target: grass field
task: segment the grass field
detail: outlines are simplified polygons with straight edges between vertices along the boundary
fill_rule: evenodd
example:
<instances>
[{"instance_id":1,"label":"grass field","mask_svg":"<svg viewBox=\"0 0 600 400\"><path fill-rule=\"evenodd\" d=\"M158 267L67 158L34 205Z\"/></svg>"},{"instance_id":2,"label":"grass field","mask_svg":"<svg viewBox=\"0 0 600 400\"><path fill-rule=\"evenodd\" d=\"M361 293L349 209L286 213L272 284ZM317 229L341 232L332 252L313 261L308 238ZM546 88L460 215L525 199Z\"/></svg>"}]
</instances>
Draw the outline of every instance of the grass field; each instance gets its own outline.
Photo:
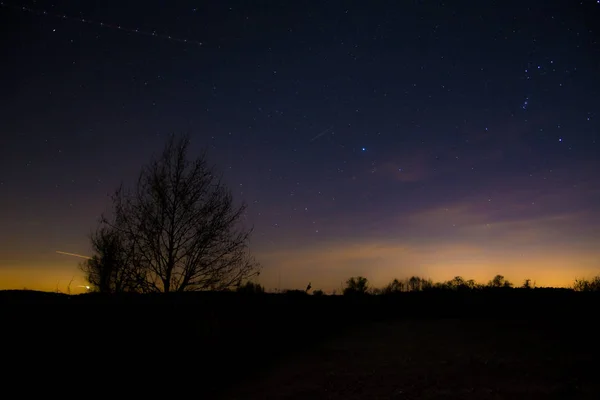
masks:
<instances>
[{"instance_id":1,"label":"grass field","mask_svg":"<svg viewBox=\"0 0 600 400\"><path fill-rule=\"evenodd\" d=\"M58 381L84 382L96 395L122 393L139 397L256 399L598 399L600 393L599 346L600 330L596 327L600 296L564 291L535 290L456 294L417 293L391 297L371 296L359 298L273 295L193 294L182 296L73 296L18 292L0 292L5 343L12 344L5 353L18 348L21 355L13 364L15 371L22 362L22 371L53 382L53 374L58 374ZM81 360L75 362L65 354L82 354Z\"/></svg>"}]
</instances>

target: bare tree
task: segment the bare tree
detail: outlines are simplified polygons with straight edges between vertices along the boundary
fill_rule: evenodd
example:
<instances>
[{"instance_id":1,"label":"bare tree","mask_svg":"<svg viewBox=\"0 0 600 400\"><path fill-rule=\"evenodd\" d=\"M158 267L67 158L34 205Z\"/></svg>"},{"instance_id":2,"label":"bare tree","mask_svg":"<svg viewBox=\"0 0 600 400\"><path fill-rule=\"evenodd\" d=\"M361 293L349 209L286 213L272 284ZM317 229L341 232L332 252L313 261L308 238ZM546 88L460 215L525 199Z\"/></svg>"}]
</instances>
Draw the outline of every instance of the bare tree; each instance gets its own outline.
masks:
<instances>
[{"instance_id":1,"label":"bare tree","mask_svg":"<svg viewBox=\"0 0 600 400\"><path fill-rule=\"evenodd\" d=\"M176 138L173 134L167 142L162 154L144 167L133 190L120 187L113 197L114 222L103 219L103 223L119 232L122 242L127 243L131 253L130 262L132 270L143 273L142 290L146 292L163 292L210 289L219 290L239 285L242 281L258 274L260 267L248 253L248 243L252 230L246 230L240 227L240 219L246 208L245 204L235 207L231 193L216 175L213 167L207 165L205 154L194 160L188 161L189 137Z\"/></svg>"}]
</instances>

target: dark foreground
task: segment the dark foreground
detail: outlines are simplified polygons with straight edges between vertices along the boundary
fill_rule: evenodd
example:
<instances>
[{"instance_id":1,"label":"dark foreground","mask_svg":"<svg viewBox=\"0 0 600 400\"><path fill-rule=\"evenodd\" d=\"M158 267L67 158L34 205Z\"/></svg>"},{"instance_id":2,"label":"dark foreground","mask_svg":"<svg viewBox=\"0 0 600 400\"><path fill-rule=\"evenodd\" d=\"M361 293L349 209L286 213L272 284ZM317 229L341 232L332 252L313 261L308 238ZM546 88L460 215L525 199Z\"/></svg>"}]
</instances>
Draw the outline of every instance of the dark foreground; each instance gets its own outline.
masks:
<instances>
[{"instance_id":1,"label":"dark foreground","mask_svg":"<svg viewBox=\"0 0 600 400\"><path fill-rule=\"evenodd\" d=\"M256 381L248 383L228 393L228 398L247 399L458 399L568 399L578 398L598 399L600 395L600 382L598 378L598 350L594 349L597 338L592 332L565 331L555 323L514 320L499 321L447 319L433 320L411 320L373 323L310 352L295 357L273 368Z\"/></svg>"},{"instance_id":2,"label":"dark foreground","mask_svg":"<svg viewBox=\"0 0 600 400\"><path fill-rule=\"evenodd\" d=\"M48 393L48 384L62 387L68 381L69 392L84 390L94 396L138 397L264 399L600 399L598 308L600 296L562 291L511 291L479 293L419 293L361 298L267 295L206 294L182 296L136 296L118 297L49 295L0 292L3 314L3 330L7 351L18 351L9 364L38 385L28 385L31 395L36 388Z\"/></svg>"}]
</instances>

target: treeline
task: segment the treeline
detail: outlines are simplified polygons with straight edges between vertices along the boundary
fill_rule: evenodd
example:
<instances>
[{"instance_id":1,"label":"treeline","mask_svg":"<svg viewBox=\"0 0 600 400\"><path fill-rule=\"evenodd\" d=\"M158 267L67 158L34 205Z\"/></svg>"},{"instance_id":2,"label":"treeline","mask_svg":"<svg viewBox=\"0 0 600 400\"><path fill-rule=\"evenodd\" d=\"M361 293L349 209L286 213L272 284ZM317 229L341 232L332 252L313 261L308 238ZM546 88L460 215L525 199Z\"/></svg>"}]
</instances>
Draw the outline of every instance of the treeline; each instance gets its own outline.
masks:
<instances>
[{"instance_id":1,"label":"treeline","mask_svg":"<svg viewBox=\"0 0 600 400\"><path fill-rule=\"evenodd\" d=\"M479 283L472 279L465 279L461 276L457 276L450 280L442 282L434 282L430 279L414 276L400 280L395 279L385 286L381 288L371 286L367 278L359 276L349 278L339 292L335 289L331 294L356 295L387 295L406 292L447 291L473 291L491 289L536 289L536 283L530 279L526 279L518 286L501 275L497 275L486 283ZM600 275L589 280L583 279L577 279L569 290L580 292L600 292ZM237 288L237 292L248 293L265 293L265 288L257 283L249 281ZM317 289L311 292L310 283L306 290L284 290L284 294L311 294L317 296L326 295L323 290Z\"/></svg>"},{"instance_id":2,"label":"treeline","mask_svg":"<svg viewBox=\"0 0 600 400\"><path fill-rule=\"evenodd\" d=\"M448 281L442 282L434 282L430 279L414 276L401 280L395 279L383 288L378 288L370 286L367 278L360 276L349 278L342 292L344 295L361 294L371 294L375 295L399 293L402 292L417 292L435 290L478 290L486 288L513 288L514 284L508 280L502 275L497 275L486 284L479 283L472 279L467 280L459 275ZM536 286L532 283L530 279L526 279L520 287L530 289Z\"/></svg>"}]
</instances>

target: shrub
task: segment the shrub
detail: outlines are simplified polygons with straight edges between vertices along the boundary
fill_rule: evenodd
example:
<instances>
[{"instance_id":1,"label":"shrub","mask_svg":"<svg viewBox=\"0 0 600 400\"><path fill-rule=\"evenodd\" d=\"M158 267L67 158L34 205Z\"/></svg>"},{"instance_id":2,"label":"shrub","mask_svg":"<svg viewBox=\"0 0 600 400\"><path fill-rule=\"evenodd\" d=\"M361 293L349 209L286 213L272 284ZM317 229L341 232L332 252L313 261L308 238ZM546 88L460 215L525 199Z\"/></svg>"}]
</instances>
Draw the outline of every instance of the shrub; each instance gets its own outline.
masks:
<instances>
[{"instance_id":1,"label":"shrub","mask_svg":"<svg viewBox=\"0 0 600 400\"><path fill-rule=\"evenodd\" d=\"M584 279L578 280L576 280L573 288L575 291L586 292L595 292L600 291L600 276L596 276L590 281Z\"/></svg>"},{"instance_id":2,"label":"shrub","mask_svg":"<svg viewBox=\"0 0 600 400\"><path fill-rule=\"evenodd\" d=\"M368 282L367 278L360 276L352 277L346 281L346 286L343 291L343 295L365 295L368 291Z\"/></svg>"},{"instance_id":3,"label":"shrub","mask_svg":"<svg viewBox=\"0 0 600 400\"><path fill-rule=\"evenodd\" d=\"M260 294L264 293L264 287L257 283L256 283L249 281L242 285L237 288L237 292L242 293L256 294Z\"/></svg>"}]
</instances>

